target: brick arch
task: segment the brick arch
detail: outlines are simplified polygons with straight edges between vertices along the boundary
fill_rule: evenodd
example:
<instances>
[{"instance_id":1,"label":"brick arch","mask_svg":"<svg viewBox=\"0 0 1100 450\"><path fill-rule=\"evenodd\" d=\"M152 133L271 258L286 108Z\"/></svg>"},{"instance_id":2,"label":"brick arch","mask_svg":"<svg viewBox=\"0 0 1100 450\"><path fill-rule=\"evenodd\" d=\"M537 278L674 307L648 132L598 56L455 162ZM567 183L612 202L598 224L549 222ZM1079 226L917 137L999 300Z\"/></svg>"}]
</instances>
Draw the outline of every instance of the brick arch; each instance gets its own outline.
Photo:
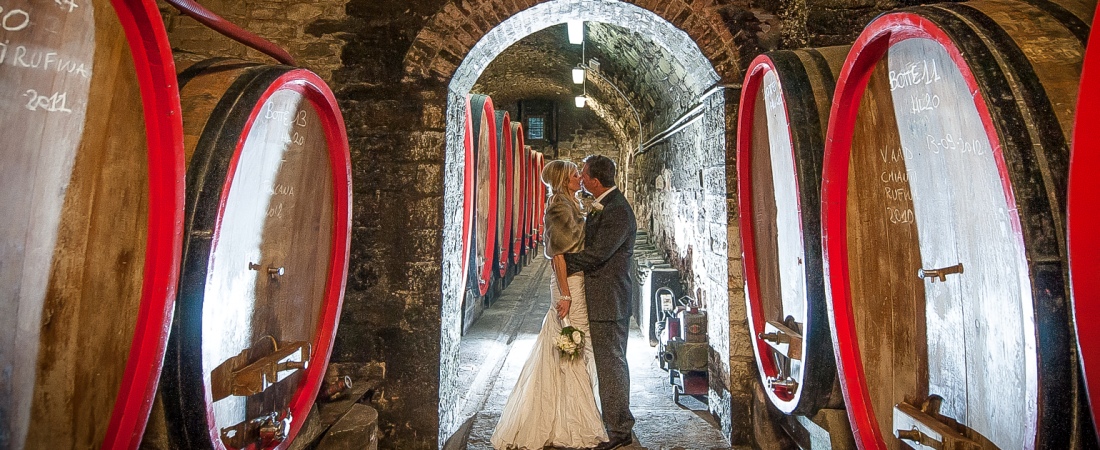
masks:
<instances>
[{"instance_id":1,"label":"brick arch","mask_svg":"<svg viewBox=\"0 0 1100 450\"><path fill-rule=\"evenodd\" d=\"M711 0L700 6L684 0L635 0L628 2L613 0L453 0L445 5L417 35L404 59L406 80L433 78L443 82L451 81L451 89L457 92L469 92L463 80L470 78L470 86L492 58L507 46L536 31L571 20L604 22L640 31L652 31L656 35L679 36L656 40L674 54L679 54L687 46L706 60L706 65L723 82L740 82L742 76L740 58L733 34L714 10L719 4ZM470 59L488 52L492 57Z\"/></svg>"}]
</instances>

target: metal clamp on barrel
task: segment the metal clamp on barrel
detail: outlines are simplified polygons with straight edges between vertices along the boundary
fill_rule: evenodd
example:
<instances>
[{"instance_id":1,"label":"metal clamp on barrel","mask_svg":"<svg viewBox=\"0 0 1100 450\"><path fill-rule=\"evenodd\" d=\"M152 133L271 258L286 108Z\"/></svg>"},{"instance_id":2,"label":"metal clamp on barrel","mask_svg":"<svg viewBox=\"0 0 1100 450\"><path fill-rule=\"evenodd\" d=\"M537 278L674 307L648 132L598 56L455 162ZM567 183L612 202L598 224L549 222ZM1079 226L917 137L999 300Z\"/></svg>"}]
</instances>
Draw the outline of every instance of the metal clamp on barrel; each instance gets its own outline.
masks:
<instances>
[{"instance_id":1,"label":"metal clamp on barrel","mask_svg":"<svg viewBox=\"0 0 1100 450\"><path fill-rule=\"evenodd\" d=\"M918 277L922 279L930 279L930 281L934 283L938 279L942 282L946 282L946 275L953 274L963 274L963 267L962 262L953 266L937 269L918 269Z\"/></svg>"},{"instance_id":2,"label":"metal clamp on barrel","mask_svg":"<svg viewBox=\"0 0 1100 450\"><path fill-rule=\"evenodd\" d=\"M286 439L287 432L291 421L289 411L284 410L282 414L275 412L239 423L235 425L220 429L221 441L229 447L240 449L245 448L254 443L258 443L260 448L273 448Z\"/></svg>"},{"instance_id":3,"label":"metal clamp on barrel","mask_svg":"<svg viewBox=\"0 0 1100 450\"><path fill-rule=\"evenodd\" d=\"M916 450L978 450L982 448L978 442L969 438L958 430L961 426L952 419L941 416L939 411L943 398L933 394L920 409L905 402L898 403L894 408L893 419L893 425L895 429L895 436Z\"/></svg>"},{"instance_id":4,"label":"metal clamp on barrel","mask_svg":"<svg viewBox=\"0 0 1100 450\"><path fill-rule=\"evenodd\" d=\"M274 384L290 376L296 371L307 369L310 358L311 346L308 342L294 342L281 348L276 344L268 354L257 359L252 348L243 350L240 354L227 360L211 372L211 388L214 402L230 396L250 396L264 391Z\"/></svg>"},{"instance_id":5,"label":"metal clamp on barrel","mask_svg":"<svg viewBox=\"0 0 1100 450\"><path fill-rule=\"evenodd\" d=\"M765 331L757 335L758 338L764 341L777 352L786 357L795 360L802 360L802 335L797 331L789 327L782 323L774 321L767 321L765 325Z\"/></svg>"}]
</instances>

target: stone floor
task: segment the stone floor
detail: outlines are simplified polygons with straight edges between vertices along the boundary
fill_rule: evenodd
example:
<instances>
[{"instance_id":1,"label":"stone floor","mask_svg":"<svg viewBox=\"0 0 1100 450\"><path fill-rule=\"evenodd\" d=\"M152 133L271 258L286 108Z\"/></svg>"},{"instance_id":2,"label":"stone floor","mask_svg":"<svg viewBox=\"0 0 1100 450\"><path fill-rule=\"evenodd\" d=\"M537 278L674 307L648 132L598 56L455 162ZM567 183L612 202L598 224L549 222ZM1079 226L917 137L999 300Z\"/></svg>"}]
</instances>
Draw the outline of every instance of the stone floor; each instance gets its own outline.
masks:
<instances>
[{"instance_id":1,"label":"stone floor","mask_svg":"<svg viewBox=\"0 0 1100 450\"><path fill-rule=\"evenodd\" d=\"M460 404L462 416L469 418L447 449L490 450L489 438L540 327L542 319L549 305L549 272L546 260L540 258L524 269L505 291L501 298L471 328L461 343L460 386L471 386ZM626 449L676 450L683 449L730 449L704 403L690 397L681 397L682 406L675 403L667 373L657 366L656 351L641 335L636 325L632 324L631 340L628 345L628 356L631 372L631 391L632 411L636 417L635 442Z\"/></svg>"}]
</instances>

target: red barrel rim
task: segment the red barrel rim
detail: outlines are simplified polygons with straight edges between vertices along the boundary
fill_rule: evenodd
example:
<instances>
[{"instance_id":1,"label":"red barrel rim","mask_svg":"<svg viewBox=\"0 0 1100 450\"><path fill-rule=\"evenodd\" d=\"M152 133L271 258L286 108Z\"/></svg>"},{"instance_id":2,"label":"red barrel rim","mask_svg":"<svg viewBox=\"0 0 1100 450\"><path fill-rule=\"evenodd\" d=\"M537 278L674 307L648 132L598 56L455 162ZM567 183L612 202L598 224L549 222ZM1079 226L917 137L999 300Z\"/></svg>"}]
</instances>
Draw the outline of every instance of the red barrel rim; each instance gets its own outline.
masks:
<instances>
[{"instance_id":1,"label":"red barrel rim","mask_svg":"<svg viewBox=\"0 0 1100 450\"><path fill-rule=\"evenodd\" d=\"M218 217L222 217L244 144L255 121L262 111L267 99L280 90L291 90L300 94L311 103L322 120L332 169L334 204L333 236L325 294L324 310L320 316L316 341L312 342L316 357L312 357L304 378L290 401L289 408L292 419L286 438L274 448L280 450L287 449L302 427L314 402L327 369L342 307L350 254L351 208L351 177L350 150L344 121L334 94L319 76L305 69L293 69L279 76L263 93L249 116L231 160L218 207ZM215 423L211 390L206 382L206 417L209 424ZM211 425L208 430L211 441L218 450L226 450L216 426ZM218 236L222 224L219 219L212 235ZM215 237L211 249L218 245Z\"/></svg>"},{"instance_id":2,"label":"red barrel rim","mask_svg":"<svg viewBox=\"0 0 1100 450\"><path fill-rule=\"evenodd\" d=\"M1067 202L1067 241L1070 271L1070 280L1080 361L1091 408L1094 428L1100 435L1100 371L1100 328L1081 325L1090 318L1100 316L1100 279L1094 275L1100 271L1100 236L1095 231L1095 224L1100 222L1100 210L1095 209L1095 200L1100 198L1100 186L1090 168L1100 167L1100 157L1095 150L1100 147L1100 129L1094 125L1100 122L1100 85L1096 82L1100 73L1100 33L1094 30L1089 37L1088 48L1092 49L1086 53L1082 72L1072 145Z\"/></svg>"},{"instance_id":3,"label":"red barrel rim","mask_svg":"<svg viewBox=\"0 0 1100 450\"><path fill-rule=\"evenodd\" d=\"M475 200L474 157L472 119L470 96L466 95L465 100L463 127L463 148L464 154L463 177L462 226L461 237L462 243L459 267L459 280L464 283L468 276L469 268L467 262L470 253Z\"/></svg>"},{"instance_id":4,"label":"red barrel rim","mask_svg":"<svg viewBox=\"0 0 1100 450\"><path fill-rule=\"evenodd\" d=\"M160 13L154 3L135 0L111 0L130 47L142 96L149 157L149 197L148 230L140 309L127 364L102 446L106 449L136 448L140 444L156 392L166 349L178 282L182 247L185 168L181 111L173 55Z\"/></svg>"},{"instance_id":5,"label":"red barrel rim","mask_svg":"<svg viewBox=\"0 0 1100 450\"><path fill-rule=\"evenodd\" d=\"M490 287L492 278L494 250L496 237L497 181L498 177L497 162L497 143L495 109L491 96L480 96L484 98L480 110L480 122L488 122L486 129L487 139L477 139L487 142L486 166L488 174L486 184L489 188L487 195L484 248L474 248L475 251L483 251L484 258L479 267L473 268L477 277L477 286L479 295L485 295ZM475 141L475 162L479 167L481 157L480 150ZM480 227L478 223L481 219L476 212L478 205L475 209L475 221L474 225ZM479 182L481 174L477 174L475 169L475 187ZM474 99L475 95L471 95L471 104L476 103L480 99ZM482 194L476 191L475 200ZM477 236L475 233L470 239L476 240ZM471 126L480 126L471 123Z\"/></svg>"},{"instance_id":6,"label":"red barrel rim","mask_svg":"<svg viewBox=\"0 0 1100 450\"><path fill-rule=\"evenodd\" d=\"M528 154L527 164L532 175L530 182L530 192L528 198L530 211L528 225L528 237L527 242L528 248L534 249L537 245L538 221L541 219L539 199L543 184L541 180L541 173L538 168L537 163L537 152L530 150Z\"/></svg>"},{"instance_id":7,"label":"red barrel rim","mask_svg":"<svg viewBox=\"0 0 1100 450\"><path fill-rule=\"evenodd\" d=\"M512 205L513 215L511 237L511 251L513 264L518 264L520 259L522 243L522 221L525 212L523 202L526 173L522 164L522 153L525 147L523 126L521 122L513 122L512 126L513 150L512 165L516 177L514 181Z\"/></svg>"},{"instance_id":8,"label":"red barrel rim","mask_svg":"<svg viewBox=\"0 0 1100 450\"><path fill-rule=\"evenodd\" d=\"M503 223L498 223L497 230L503 233L496 239L498 246L496 256L498 263L498 274L502 277L506 275L510 260L512 232L511 228L512 222L512 205L514 201L512 188L514 183L513 168L514 161L512 125L509 112L504 111L499 121L499 129L497 133L498 141L503 144L503 149L498 144L498 159L504 163L498 166L505 169L498 174L498 186L502 186L503 193L498 192L497 219ZM499 200L502 193L504 201ZM499 183L503 179L503 184Z\"/></svg>"},{"instance_id":9,"label":"red barrel rim","mask_svg":"<svg viewBox=\"0 0 1100 450\"><path fill-rule=\"evenodd\" d=\"M742 88L738 116L737 167L739 208L742 212L740 217L750 217L745 214L754 211L752 196L753 189L751 164L752 160L752 131L755 119L756 94L762 87L764 75L776 69L768 55L761 54L750 63ZM759 292L758 271L755 250L755 223L751 220L743 220L741 224L742 258L745 276L746 301L749 330L754 341L753 349L762 381L766 385L767 378L779 374L773 358L764 357L770 353L770 347L758 336L765 331L764 326L766 320L761 302L755 293ZM765 388L766 393L782 402L798 402L794 395L782 396Z\"/></svg>"},{"instance_id":10,"label":"red barrel rim","mask_svg":"<svg viewBox=\"0 0 1100 450\"><path fill-rule=\"evenodd\" d=\"M985 132L988 137L1006 199L1010 205L1017 204L1010 183L1000 141L977 81L961 53L944 30L932 21L912 12L901 11L882 15L868 25L854 44L844 63L837 81L827 134L822 183L822 233L826 291L832 323L833 342L842 391L848 408L848 415L857 445L862 449L887 448L875 418L862 363L851 300L847 242L847 210L848 168L854 127L859 105L873 69L892 45L913 38L929 39L941 45L955 63L971 93ZM1014 237L1023 249L1022 229L1017 211L1010 211L1008 215ZM1034 437L1037 431L1035 423L1026 423L1027 435Z\"/></svg>"}]
</instances>

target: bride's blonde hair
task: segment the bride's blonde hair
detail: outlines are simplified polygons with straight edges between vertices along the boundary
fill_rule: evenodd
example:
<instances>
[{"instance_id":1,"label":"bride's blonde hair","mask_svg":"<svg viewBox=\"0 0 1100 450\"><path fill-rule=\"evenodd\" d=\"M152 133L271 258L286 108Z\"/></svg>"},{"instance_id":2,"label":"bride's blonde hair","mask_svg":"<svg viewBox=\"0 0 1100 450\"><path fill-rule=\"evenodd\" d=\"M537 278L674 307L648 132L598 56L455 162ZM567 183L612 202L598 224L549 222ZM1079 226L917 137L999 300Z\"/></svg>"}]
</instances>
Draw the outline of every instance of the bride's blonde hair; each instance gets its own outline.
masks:
<instances>
[{"instance_id":1,"label":"bride's blonde hair","mask_svg":"<svg viewBox=\"0 0 1100 450\"><path fill-rule=\"evenodd\" d=\"M551 196L557 194L572 195L571 191L567 193L570 176L577 172L577 166L572 162L561 160L555 160L546 164L541 174L541 181L549 188Z\"/></svg>"}]
</instances>

